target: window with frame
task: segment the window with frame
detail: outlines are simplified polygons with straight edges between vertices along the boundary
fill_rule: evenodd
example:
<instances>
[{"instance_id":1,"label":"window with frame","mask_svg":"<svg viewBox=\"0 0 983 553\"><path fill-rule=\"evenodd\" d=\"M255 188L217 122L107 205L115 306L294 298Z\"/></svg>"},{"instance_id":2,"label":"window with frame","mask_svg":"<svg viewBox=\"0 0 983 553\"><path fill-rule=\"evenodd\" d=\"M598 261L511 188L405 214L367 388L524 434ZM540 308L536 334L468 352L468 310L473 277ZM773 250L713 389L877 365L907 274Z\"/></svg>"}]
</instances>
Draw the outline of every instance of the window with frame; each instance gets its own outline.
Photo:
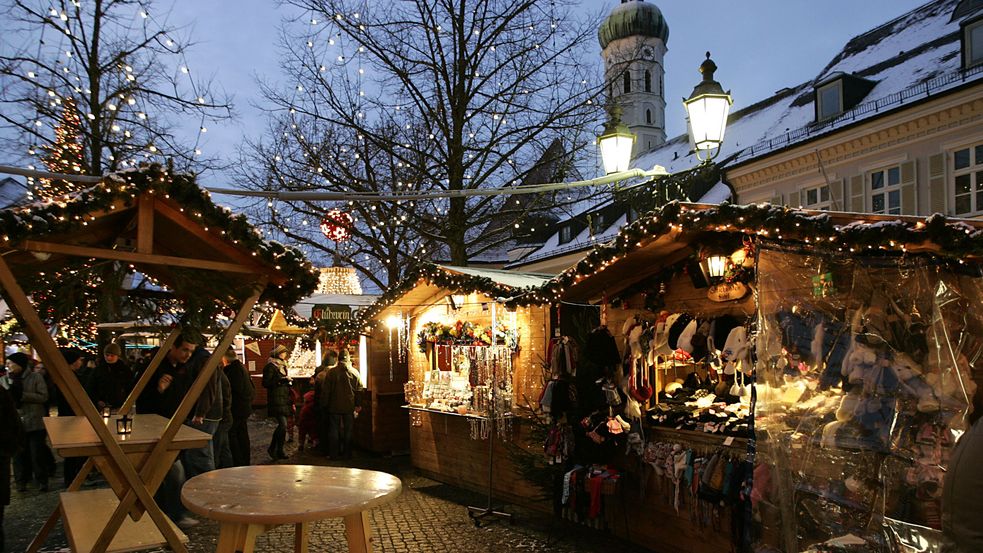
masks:
<instances>
[{"instance_id":1,"label":"window with frame","mask_svg":"<svg viewBox=\"0 0 983 553\"><path fill-rule=\"evenodd\" d=\"M645 92L652 92L651 79L651 72L647 69L644 74L644 84Z\"/></svg>"},{"instance_id":2,"label":"window with frame","mask_svg":"<svg viewBox=\"0 0 983 553\"><path fill-rule=\"evenodd\" d=\"M569 242L573 239L572 230L573 230L571 225L565 225L560 228L559 239L559 244L564 244Z\"/></svg>"},{"instance_id":3,"label":"window with frame","mask_svg":"<svg viewBox=\"0 0 983 553\"><path fill-rule=\"evenodd\" d=\"M983 212L983 144L972 146L954 151L952 157L952 171L954 183L954 209L956 215L968 215Z\"/></svg>"},{"instance_id":4,"label":"window with frame","mask_svg":"<svg viewBox=\"0 0 983 553\"><path fill-rule=\"evenodd\" d=\"M598 234L602 232L606 229L605 222L606 224L606 218L603 212L596 212L598 213L591 214L590 217L591 232L594 234Z\"/></svg>"},{"instance_id":5,"label":"window with frame","mask_svg":"<svg viewBox=\"0 0 983 553\"><path fill-rule=\"evenodd\" d=\"M803 208L815 210L828 210L832 209L832 204L829 186L824 184L822 185L807 188L800 190L800 202Z\"/></svg>"},{"instance_id":6,"label":"window with frame","mask_svg":"<svg viewBox=\"0 0 983 553\"><path fill-rule=\"evenodd\" d=\"M836 116L843 112L842 81L839 80L816 89L817 115L817 120L822 121Z\"/></svg>"},{"instance_id":7,"label":"window with frame","mask_svg":"<svg viewBox=\"0 0 983 553\"><path fill-rule=\"evenodd\" d=\"M983 63L983 19L971 23L964 26L962 39L963 43L964 65L967 68Z\"/></svg>"},{"instance_id":8,"label":"window with frame","mask_svg":"<svg viewBox=\"0 0 983 553\"><path fill-rule=\"evenodd\" d=\"M901 214L901 207L900 164L871 172L868 177L869 203L871 213L890 214Z\"/></svg>"},{"instance_id":9,"label":"window with frame","mask_svg":"<svg viewBox=\"0 0 983 553\"><path fill-rule=\"evenodd\" d=\"M631 93L631 76L629 71L627 71L622 75L623 83L623 89L624 93Z\"/></svg>"}]
</instances>

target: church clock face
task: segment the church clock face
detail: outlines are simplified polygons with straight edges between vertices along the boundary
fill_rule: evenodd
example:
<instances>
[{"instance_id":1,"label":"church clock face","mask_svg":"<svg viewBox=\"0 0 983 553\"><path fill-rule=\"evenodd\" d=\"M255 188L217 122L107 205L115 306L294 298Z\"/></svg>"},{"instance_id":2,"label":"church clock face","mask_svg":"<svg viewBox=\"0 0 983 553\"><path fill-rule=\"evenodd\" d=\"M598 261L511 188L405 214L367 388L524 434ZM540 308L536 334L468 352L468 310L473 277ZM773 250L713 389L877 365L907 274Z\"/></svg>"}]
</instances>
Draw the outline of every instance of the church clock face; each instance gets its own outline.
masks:
<instances>
[{"instance_id":1,"label":"church clock face","mask_svg":"<svg viewBox=\"0 0 983 553\"><path fill-rule=\"evenodd\" d=\"M641 51L641 57L646 60L650 60L654 59L654 53L652 47L643 47Z\"/></svg>"}]
</instances>

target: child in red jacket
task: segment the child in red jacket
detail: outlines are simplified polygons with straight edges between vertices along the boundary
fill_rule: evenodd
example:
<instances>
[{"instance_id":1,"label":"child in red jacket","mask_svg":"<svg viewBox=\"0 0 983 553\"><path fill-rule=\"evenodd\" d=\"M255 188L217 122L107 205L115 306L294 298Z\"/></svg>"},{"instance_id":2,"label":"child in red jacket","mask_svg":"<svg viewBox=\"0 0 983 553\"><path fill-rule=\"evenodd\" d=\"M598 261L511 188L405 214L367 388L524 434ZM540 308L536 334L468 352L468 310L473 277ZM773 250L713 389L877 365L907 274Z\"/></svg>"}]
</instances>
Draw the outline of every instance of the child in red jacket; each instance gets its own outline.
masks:
<instances>
[{"instance_id":1,"label":"child in red jacket","mask_svg":"<svg viewBox=\"0 0 983 553\"><path fill-rule=\"evenodd\" d=\"M303 406L300 412L298 426L298 451L304 451L307 440L309 437L311 447L315 447L318 438L317 433L317 407L315 403L315 393L313 388L304 394L303 399Z\"/></svg>"}]
</instances>

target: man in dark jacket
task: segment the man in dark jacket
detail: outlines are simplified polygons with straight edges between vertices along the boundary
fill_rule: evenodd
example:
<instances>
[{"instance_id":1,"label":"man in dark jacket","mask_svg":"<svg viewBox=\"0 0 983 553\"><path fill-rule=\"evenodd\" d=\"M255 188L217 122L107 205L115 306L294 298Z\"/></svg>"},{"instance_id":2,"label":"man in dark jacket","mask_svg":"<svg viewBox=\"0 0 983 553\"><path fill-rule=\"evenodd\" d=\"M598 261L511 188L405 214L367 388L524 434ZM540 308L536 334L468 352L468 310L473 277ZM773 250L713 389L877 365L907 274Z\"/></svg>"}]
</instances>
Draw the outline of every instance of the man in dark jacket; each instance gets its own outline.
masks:
<instances>
[{"instance_id":1,"label":"man in dark jacket","mask_svg":"<svg viewBox=\"0 0 983 553\"><path fill-rule=\"evenodd\" d=\"M344 348L339 354L337 364L332 368L328 369L325 377L323 393L325 397L329 421L328 438L329 456L334 459L342 457L350 458L352 454L351 448L354 420L357 413L361 411L361 397L363 388L358 374L351 365L350 353Z\"/></svg>"},{"instance_id":2,"label":"man in dark jacket","mask_svg":"<svg viewBox=\"0 0 983 553\"><path fill-rule=\"evenodd\" d=\"M223 357L224 372L229 381L231 392L231 405L232 425L229 430L229 445L231 452L233 466L246 466L250 464L250 442L247 424L248 419L252 412L252 405L255 395L255 386L246 369L238 358L234 349L230 348Z\"/></svg>"},{"instance_id":3,"label":"man in dark jacket","mask_svg":"<svg viewBox=\"0 0 983 553\"><path fill-rule=\"evenodd\" d=\"M264 366L262 383L267 390L267 411L268 417L275 419L277 424L272 436L271 442L267 450L272 460L288 458L284 451L287 431L287 417L292 415L291 380L288 374L286 360L288 353L288 348L282 344L278 344L271 352L269 362Z\"/></svg>"},{"instance_id":4,"label":"man in dark jacket","mask_svg":"<svg viewBox=\"0 0 983 553\"><path fill-rule=\"evenodd\" d=\"M116 343L110 343L104 348L102 361L94 369L90 378L93 402L100 411L105 407L116 409L120 408L134 385L134 373L123 359L121 346Z\"/></svg>"},{"instance_id":5,"label":"man in dark jacket","mask_svg":"<svg viewBox=\"0 0 983 553\"><path fill-rule=\"evenodd\" d=\"M315 404L317 411L317 430L320 437L319 444L319 453L325 456L329 456L330 452L328 440L330 420L328 410L327 396L324 392L325 384L325 379L328 373L328 370L336 366L338 362L338 354L336 350L332 349L328 349L323 356L321 364L317 368L315 374L314 386L315 396Z\"/></svg>"},{"instance_id":6,"label":"man in dark jacket","mask_svg":"<svg viewBox=\"0 0 983 553\"><path fill-rule=\"evenodd\" d=\"M201 367L208 355L190 336L182 334L168 351L150 382L138 399L137 407L140 413L152 413L171 419L196 378ZM175 462L154 498L167 515L180 527L186 529L199 522L188 515L180 499L180 490L185 480L192 476L191 471L198 475L211 457L211 440L207 445L196 450L185 450L181 458ZM219 384L216 374L205 388L185 424L197 428L204 426L206 417L218 398L218 414L214 424L216 428L221 415L221 405Z\"/></svg>"}]
</instances>

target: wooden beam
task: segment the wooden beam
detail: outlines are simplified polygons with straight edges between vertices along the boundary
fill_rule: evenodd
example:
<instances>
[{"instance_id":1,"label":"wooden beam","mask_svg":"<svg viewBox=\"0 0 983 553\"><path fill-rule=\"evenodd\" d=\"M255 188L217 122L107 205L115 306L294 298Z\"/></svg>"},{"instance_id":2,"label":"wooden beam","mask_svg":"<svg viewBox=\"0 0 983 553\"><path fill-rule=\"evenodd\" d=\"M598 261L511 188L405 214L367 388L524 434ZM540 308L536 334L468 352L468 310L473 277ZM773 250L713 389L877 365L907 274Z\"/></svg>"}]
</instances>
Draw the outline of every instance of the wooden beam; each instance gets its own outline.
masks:
<instances>
[{"instance_id":1,"label":"wooden beam","mask_svg":"<svg viewBox=\"0 0 983 553\"><path fill-rule=\"evenodd\" d=\"M152 195L144 193L139 199L137 223L137 252L143 254L153 254L154 222L154 205L155 201Z\"/></svg>"},{"instance_id":2,"label":"wooden beam","mask_svg":"<svg viewBox=\"0 0 983 553\"><path fill-rule=\"evenodd\" d=\"M182 257L168 256L89 247L67 244L61 244L31 240L24 240L15 247L20 250L62 254L83 257L116 260L133 263L173 266L198 269L249 274L255 274L256 270L252 267L244 266L239 264Z\"/></svg>"},{"instance_id":3,"label":"wooden beam","mask_svg":"<svg viewBox=\"0 0 983 553\"><path fill-rule=\"evenodd\" d=\"M154 205L155 210L190 234L209 244L228 258L236 261L249 268L249 272L268 274L272 282L276 284L284 284L286 280L285 276L272 270L259 262L255 257L205 230L205 228L177 209L168 204L168 202L158 198Z\"/></svg>"},{"instance_id":4,"label":"wooden beam","mask_svg":"<svg viewBox=\"0 0 983 553\"><path fill-rule=\"evenodd\" d=\"M139 500L146 510L172 549L178 553L187 553L187 550L145 486L133 465L116 441L115 436L103 422L100 414L83 389L76 375L71 370L44 326L38 314L18 283L8 264L0 256L0 283L7 298L9 306L23 325L32 345L40 354L54 382L77 415L81 413L89 422L105 447L109 456L118 468L130 487L127 497L132 497L132 501L125 508L118 519L111 518L93 548L93 553L105 553L112 539L130 508Z\"/></svg>"},{"instance_id":5,"label":"wooden beam","mask_svg":"<svg viewBox=\"0 0 983 553\"><path fill-rule=\"evenodd\" d=\"M162 457L191 411L218 365L225 352L230 346L245 322L266 286L267 279L264 274L255 285L254 294L245 300L233 320L225 331L218 345L200 371L197 377L163 431L161 437L149 455L148 459L157 459ZM170 468L170 465L165 466L160 463L148 462L139 473L144 481L154 484L162 480ZM134 490L130 490L120 501L116 511L110 519L109 524L121 524L124 516L134 505L137 498L134 494Z\"/></svg>"}]
</instances>

